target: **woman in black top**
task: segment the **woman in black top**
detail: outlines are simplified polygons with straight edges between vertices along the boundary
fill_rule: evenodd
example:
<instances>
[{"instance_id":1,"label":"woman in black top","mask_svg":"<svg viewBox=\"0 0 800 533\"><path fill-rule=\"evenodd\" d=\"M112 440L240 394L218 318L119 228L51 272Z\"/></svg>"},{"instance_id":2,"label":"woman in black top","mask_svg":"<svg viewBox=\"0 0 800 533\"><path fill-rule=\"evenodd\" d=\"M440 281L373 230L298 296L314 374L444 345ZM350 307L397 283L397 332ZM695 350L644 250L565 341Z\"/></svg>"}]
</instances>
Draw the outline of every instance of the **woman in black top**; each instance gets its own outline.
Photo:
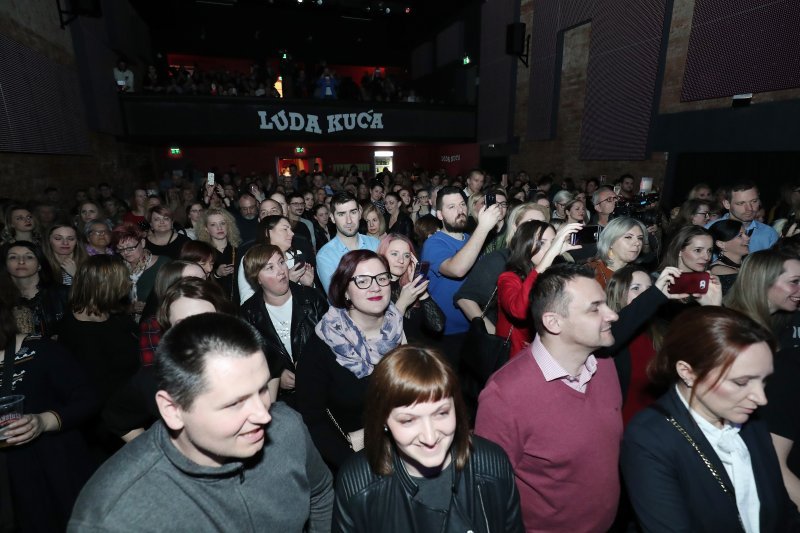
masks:
<instances>
[{"instance_id":1,"label":"woman in black top","mask_svg":"<svg viewBox=\"0 0 800 533\"><path fill-rule=\"evenodd\" d=\"M363 448L364 436L363 424L364 396L374 365L390 350L405 342L402 316L390 299L391 274L385 260L374 252L366 250L356 250L348 253L343 257L332 277L329 292L329 299L332 305L322 318L302 352L296 375L296 405L309 429L313 441L327 463L336 469L354 452Z\"/></svg>"},{"instance_id":2,"label":"woman in black top","mask_svg":"<svg viewBox=\"0 0 800 533\"><path fill-rule=\"evenodd\" d=\"M415 271L418 261L414 254L414 247L410 240L405 235L392 233L386 236L380 243L377 253L387 260L392 278L392 300L404 317L404 330L409 342L418 342L429 341L443 332L445 319L443 312L433 300L427 290L429 283L422 275L414 276Z\"/></svg>"},{"instance_id":3,"label":"woman in black top","mask_svg":"<svg viewBox=\"0 0 800 533\"><path fill-rule=\"evenodd\" d=\"M398 233L410 238L414 237L413 222L409 216L403 212L402 201L397 193L387 193L384 199L386 211L386 219L387 233Z\"/></svg>"},{"instance_id":4,"label":"woman in black top","mask_svg":"<svg viewBox=\"0 0 800 533\"><path fill-rule=\"evenodd\" d=\"M165 256L171 259L177 259L180 255L182 245L190 240L186 235L175 230L173 220L173 213L168 207L158 205L150 209L148 213L150 228L146 236L146 240L145 247L157 256Z\"/></svg>"},{"instance_id":5,"label":"woman in black top","mask_svg":"<svg viewBox=\"0 0 800 533\"><path fill-rule=\"evenodd\" d=\"M483 532L523 532L518 492L511 465L504 451L495 444L471 434L466 407L460 396L460 386L454 372L442 356L434 351L412 345L394 349L377 365L368 388L365 415L366 449L351 458L340 471L337 481L333 523L333 532L449 532L478 531Z\"/></svg>"},{"instance_id":6,"label":"woman in black top","mask_svg":"<svg viewBox=\"0 0 800 533\"><path fill-rule=\"evenodd\" d=\"M742 223L731 219L727 219L713 223L709 230L714 242L714 249L717 259L711 264L709 271L719 278L724 296L734 283L741 267L743 259L749 252L750 235L748 236Z\"/></svg>"}]
</instances>

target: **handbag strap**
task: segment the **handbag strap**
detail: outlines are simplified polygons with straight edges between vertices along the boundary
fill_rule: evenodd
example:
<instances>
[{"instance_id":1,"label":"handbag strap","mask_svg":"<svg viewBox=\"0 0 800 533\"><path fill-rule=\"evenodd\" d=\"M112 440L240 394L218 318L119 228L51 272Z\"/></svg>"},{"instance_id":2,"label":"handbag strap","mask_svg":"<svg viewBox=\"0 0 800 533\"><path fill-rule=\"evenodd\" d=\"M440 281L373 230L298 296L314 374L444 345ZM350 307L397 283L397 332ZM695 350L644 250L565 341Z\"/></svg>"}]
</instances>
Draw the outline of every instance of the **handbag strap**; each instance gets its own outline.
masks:
<instances>
[{"instance_id":1,"label":"handbag strap","mask_svg":"<svg viewBox=\"0 0 800 533\"><path fill-rule=\"evenodd\" d=\"M343 436L347 443L350 448L353 449L352 441L348 433L344 432L338 423L329 409L325 409L327 415L341 435Z\"/></svg>"},{"instance_id":2,"label":"handbag strap","mask_svg":"<svg viewBox=\"0 0 800 533\"><path fill-rule=\"evenodd\" d=\"M10 341L6 344L3 362L2 381L2 387L0 387L0 397L10 396L12 394L13 380L14 361L16 342L16 335L12 335Z\"/></svg>"},{"instance_id":3,"label":"handbag strap","mask_svg":"<svg viewBox=\"0 0 800 533\"><path fill-rule=\"evenodd\" d=\"M725 482L717 470L708 458L699 447L693 438L689 434L666 409L659 405L654 404L650 407L663 415L670 424L685 438L689 444L696 452L709 471L721 488L723 492L731 498L737 510L737 517L742 530L744 530L743 523L739 512L735 494L733 487L729 487Z\"/></svg>"},{"instance_id":4,"label":"handbag strap","mask_svg":"<svg viewBox=\"0 0 800 533\"><path fill-rule=\"evenodd\" d=\"M484 318L487 312L495 298L497 294L498 289L496 285L490 297L482 311L480 317L482 319Z\"/></svg>"}]
</instances>

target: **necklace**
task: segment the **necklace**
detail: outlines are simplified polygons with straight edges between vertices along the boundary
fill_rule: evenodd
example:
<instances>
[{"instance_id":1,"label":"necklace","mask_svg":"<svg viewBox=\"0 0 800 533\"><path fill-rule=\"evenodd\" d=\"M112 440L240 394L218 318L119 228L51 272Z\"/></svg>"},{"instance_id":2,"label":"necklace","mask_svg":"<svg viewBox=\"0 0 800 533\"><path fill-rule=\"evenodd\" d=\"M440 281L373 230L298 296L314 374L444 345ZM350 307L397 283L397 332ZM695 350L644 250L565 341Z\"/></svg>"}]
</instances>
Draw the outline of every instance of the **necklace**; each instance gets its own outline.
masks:
<instances>
[{"instance_id":1,"label":"necklace","mask_svg":"<svg viewBox=\"0 0 800 533\"><path fill-rule=\"evenodd\" d=\"M722 255L718 257L717 263L721 264L737 270L741 267L741 263L736 263L732 260L726 256Z\"/></svg>"}]
</instances>

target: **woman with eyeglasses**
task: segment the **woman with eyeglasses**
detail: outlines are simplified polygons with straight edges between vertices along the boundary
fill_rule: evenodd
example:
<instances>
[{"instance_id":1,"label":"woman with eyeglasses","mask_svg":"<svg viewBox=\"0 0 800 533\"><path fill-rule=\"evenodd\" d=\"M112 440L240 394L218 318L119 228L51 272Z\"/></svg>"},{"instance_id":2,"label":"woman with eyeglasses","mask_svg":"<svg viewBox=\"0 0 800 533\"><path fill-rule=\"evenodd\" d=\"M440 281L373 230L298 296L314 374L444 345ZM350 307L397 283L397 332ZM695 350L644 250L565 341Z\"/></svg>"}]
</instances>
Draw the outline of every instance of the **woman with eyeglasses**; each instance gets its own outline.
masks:
<instances>
[{"instance_id":1,"label":"woman with eyeglasses","mask_svg":"<svg viewBox=\"0 0 800 533\"><path fill-rule=\"evenodd\" d=\"M410 207L410 215L413 221L415 222L424 215L430 214L431 202L430 190L424 188L419 190L418 190L414 198Z\"/></svg>"},{"instance_id":2,"label":"woman with eyeglasses","mask_svg":"<svg viewBox=\"0 0 800 533\"><path fill-rule=\"evenodd\" d=\"M710 266L709 271L720 279L723 295L727 293L735 281L741 267L743 259L749 252L750 237L742 223L731 219L727 219L713 223L709 230L714 242L714 249L717 259Z\"/></svg>"},{"instance_id":3,"label":"woman with eyeglasses","mask_svg":"<svg viewBox=\"0 0 800 533\"><path fill-rule=\"evenodd\" d=\"M168 208L164 206L155 206L148 211L148 220L150 228L146 235L145 247L154 254L167 257L171 259L176 259L180 256L180 251L184 243L188 242L189 238L184 234L175 230L172 211Z\"/></svg>"},{"instance_id":4,"label":"woman with eyeglasses","mask_svg":"<svg viewBox=\"0 0 800 533\"><path fill-rule=\"evenodd\" d=\"M391 274L386 259L367 249L348 252L342 259L332 277L328 295L331 306L316 326L315 331L303 350L296 374L296 405L309 429L313 441L327 463L336 471L352 454L364 448L363 414L366 389L374 367L386 353L406 342L403 330L403 316L391 301Z\"/></svg>"},{"instance_id":5,"label":"woman with eyeglasses","mask_svg":"<svg viewBox=\"0 0 800 533\"><path fill-rule=\"evenodd\" d=\"M112 233L112 245L123 260L128 270L131 283L130 294L134 314L139 315L143 310L148 297L154 286L156 277L159 270L163 265L169 262L169 258L155 255L144 246L144 234L136 225L124 224L114 229Z\"/></svg>"},{"instance_id":6,"label":"woman with eyeglasses","mask_svg":"<svg viewBox=\"0 0 800 533\"><path fill-rule=\"evenodd\" d=\"M190 202L186 208L186 219L189 227L185 228L186 236L193 241L197 239L197 226L202 223L203 216L205 211L205 208L203 204L199 202Z\"/></svg>"},{"instance_id":7,"label":"woman with eyeglasses","mask_svg":"<svg viewBox=\"0 0 800 533\"><path fill-rule=\"evenodd\" d=\"M84 228L84 235L86 239L86 251L89 256L100 255L114 255L114 249L110 246L112 233L112 228L107 222L100 219L96 219L87 223Z\"/></svg>"},{"instance_id":8,"label":"woman with eyeglasses","mask_svg":"<svg viewBox=\"0 0 800 533\"><path fill-rule=\"evenodd\" d=\"M560 190L553 196L553 206L554 208L551 217L551 221L563 221L567 219L566 211L566 207L574 198L574 194L567 190Z\"/></svg>"}]
</instances>

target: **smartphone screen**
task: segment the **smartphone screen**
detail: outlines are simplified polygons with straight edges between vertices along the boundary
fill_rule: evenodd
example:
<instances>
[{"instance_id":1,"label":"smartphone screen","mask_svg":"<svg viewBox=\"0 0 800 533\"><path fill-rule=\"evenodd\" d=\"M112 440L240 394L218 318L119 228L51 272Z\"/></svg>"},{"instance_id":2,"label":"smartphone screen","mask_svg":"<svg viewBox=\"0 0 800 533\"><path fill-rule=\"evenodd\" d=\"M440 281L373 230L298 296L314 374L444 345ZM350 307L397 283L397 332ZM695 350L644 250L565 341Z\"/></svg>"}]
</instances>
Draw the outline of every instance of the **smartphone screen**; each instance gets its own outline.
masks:
<instances>
[{"instance_id":1,"label":"smartphone screen","mask_svg":"<svg viewBox=\"0 0 800 533\"><path fill-rule=\"evenodd\" d=\"M207 181L208 185L214 186L215 184L215 176L213 172L209 172L207 175Z\"/></svg>"},{"instance_id":2,"label":"smartphone screen","mask_svg":"<svg viewBox=\"0 0 800 533\"><path fill-rule=\"evenodd\" d=\"M416 265L414 273L413 279L415 279L422 274L422 278L419 283L421 283L429 279L429 273L430 263L427 261L419 261Z\"/></svg>"},{"instance_id":3,"label":"smartphone screen","mask_svg":"<svg viewBox=\"0 0 800 533\"><path fill-rule=\"evenodd\" d=\"M487 193L485 203L486 207L490 207L490 206L495 204L496 202L496 197L495 193Z\"/></svg>"},{"instance_id":4,"label":"smartphone screen","mask_svg":"<svg viewBox=\"0 0 800 533\"><path fill-rule=\"evenodd\" d=\"M668 292L672 294L703 294L707 293L710 283L710 274L707 272L684 272L676 279L674 283L669 286Z\"/></svg>"},{"instance_id":5,"label":"smartphone screen","mask_svg":"<svg viewBox=\"0 0 800 533\"><path fill-rule=\"evenodd\" d=\"M598 239L599 229L598 225L592 225L590 226L586 226L574 233L570 235L570 245L579 245L596 243Z\"/></svg>"}]
</instances>

